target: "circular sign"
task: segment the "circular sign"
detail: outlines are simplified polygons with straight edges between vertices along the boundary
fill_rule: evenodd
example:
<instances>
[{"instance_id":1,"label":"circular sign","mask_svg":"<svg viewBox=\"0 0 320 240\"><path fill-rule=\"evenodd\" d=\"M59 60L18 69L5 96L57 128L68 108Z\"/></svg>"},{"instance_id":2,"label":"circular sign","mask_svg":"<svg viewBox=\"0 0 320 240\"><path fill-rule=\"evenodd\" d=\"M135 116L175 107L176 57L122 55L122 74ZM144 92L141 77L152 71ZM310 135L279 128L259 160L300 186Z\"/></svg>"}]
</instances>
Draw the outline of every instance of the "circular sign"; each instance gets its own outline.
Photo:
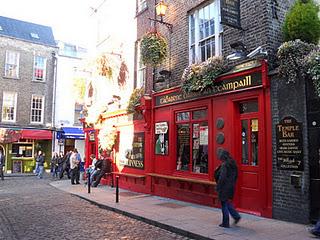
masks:
<instances>
[{"instance_id":1,"label":"circular sign","mask_svg":"<svg viewBox=\"0 0 320 240\"><path fill-rule=\"evenodd\" d=\"M224 134L221 132L219 132L216 137L216 142L219 144L223 144L225 140Z\"/></svg>"},{"instance_id":2,"label":"circular sign","mask_svg":"<svg viewBox=\"0 0 320 240\"><path fill-rule=\"evenodd\" d=\"M224 119L222 118L217 118L216 123L217 130L218 129L223 129L224 125Z\"/></svg>"}]
</instances>

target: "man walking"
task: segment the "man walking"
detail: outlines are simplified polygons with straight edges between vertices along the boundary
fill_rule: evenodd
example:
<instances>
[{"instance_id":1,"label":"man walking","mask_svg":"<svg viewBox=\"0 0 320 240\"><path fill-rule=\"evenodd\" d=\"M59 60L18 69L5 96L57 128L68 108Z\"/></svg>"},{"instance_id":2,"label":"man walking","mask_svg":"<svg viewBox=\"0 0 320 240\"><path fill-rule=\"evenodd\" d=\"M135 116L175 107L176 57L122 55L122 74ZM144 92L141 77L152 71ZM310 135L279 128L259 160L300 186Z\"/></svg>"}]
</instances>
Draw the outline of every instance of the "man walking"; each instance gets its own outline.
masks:
<instances>
[{"instance_id":1,"label":"man walking","mask_svg":"<svg viewBox=\"0 0 320 240\"><path fill-rule=\"evenodd\" d=\"M217 187L218 197L221 203L221 208L223 217L222 222L219 226L221 227L228 228L230 227L229 220L229 214L235 219L234 223L237 224L241 218L239 214L232 205L231 200L233 199L238 172L235 160L231 158L229 152L223 149L219 149L218 154L218 158L222 161L221 166L219 172L215 173L215 177L217 182Z\"/></svg>"},{"instance_id":2,"label":"man walking","mask_svg":"<svg viewBox=\"0 0 320 240\"><path fill-rule=\"evenodd\" d=\"M4 180L4 177L3 168L5 164L5 157L2 151L0 151L0 172L1 180Z\"/></svg>"},{"instance_id":3,"label":"man walking","mask_svg":"<svg viewBox=\"0 0 320 240\"><path fill-rule=\"evenodd\" d=\"M77 149L76 150L75 148L70 157L70 161L71 177L71 183L72 185L77 184L80 184L79 179L79 173L78 175L79 169L79 165L80 161L77 159L79 159ZM76 180L76 183L75 182Z\"/></svg>"},{"instance_id":4,"label":"man walking","mask_svg":"<svg viewBox=\"0 0 320 240\"><path fill-rule=\"evenodd\" d=\"M42 179L43 178L44 170L44 163L45 161L42 151L39 151L39 154L38 154L36 162L38 162L38 165L39 171L38 175L37 175L39 179Z\"/></svg>"}]
</instances>

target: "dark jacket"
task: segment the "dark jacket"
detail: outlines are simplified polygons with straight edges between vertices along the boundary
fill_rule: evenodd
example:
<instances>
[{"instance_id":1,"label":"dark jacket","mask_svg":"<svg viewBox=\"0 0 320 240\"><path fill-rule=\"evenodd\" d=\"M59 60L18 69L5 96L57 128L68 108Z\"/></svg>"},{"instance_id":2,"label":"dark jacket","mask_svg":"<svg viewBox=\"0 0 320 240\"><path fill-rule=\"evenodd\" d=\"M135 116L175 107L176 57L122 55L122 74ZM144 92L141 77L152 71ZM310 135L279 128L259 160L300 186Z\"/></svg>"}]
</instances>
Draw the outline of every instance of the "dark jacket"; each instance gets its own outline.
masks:
<instances>
[{"instance_id":1,"label":"dark jacket","mask_svg":"<svg viewBox=\"0 0 320 240\"><path fill-rule=\"evenodd\" d=\"M0 157L0 166L4 166L5 164L5 155L1 154Z\"/></svg>"},{"instance_id":2,"label":"dark jacket","mask_svg":"<svg viewBox=\"0 0 320 240\"><path fill-rule=\"evenodd\" d=\"M220 201L226 201L229 199L233 199L234 195L236 182L238 175L238 171L235 160L234 160L229 156L224 160L223 161L221 165L220 171L217 182L217 187L218 197Z\"/></svg>"},{"instance_id":3,"label":"dark jacket","mask_svg":"<svg viewBox=\"0 0 320 240\"><path fill-rule=\"evenodd\" d=\"M37 163L38 161L38 166L44 166L44 162L45 162L43 155L38 155L36 161Z\"/></svg>"}]
</instances>

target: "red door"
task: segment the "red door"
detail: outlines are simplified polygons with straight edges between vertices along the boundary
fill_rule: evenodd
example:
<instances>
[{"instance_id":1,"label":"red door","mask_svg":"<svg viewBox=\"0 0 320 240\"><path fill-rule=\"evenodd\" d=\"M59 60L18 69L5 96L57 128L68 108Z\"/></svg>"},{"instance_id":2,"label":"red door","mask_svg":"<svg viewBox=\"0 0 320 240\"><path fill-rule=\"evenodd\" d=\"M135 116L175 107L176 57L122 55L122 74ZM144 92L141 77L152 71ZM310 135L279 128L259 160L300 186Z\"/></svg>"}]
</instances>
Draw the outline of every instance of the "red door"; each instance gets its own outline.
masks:
<instances>
[{"instance_id":1,"label":"red door","mask_svg":"<svg viewBox=\"0 0 320 240\"><path fill-rule=\"evenodd\" d=\"M259 128L261 125L261 118L259 117L258 98L246 101L238 102L235 110L238 112L236 121L235 126L235 141L235 145L238 149L237 153L239 154L237 158L239 170L239 174L237 191L238 199L238 206L241 210L257 214L261 212L262 207L261 194L262 189L261 182L261 163L262 159L260 148L259 139L261 139Z\"/></svg>"}]
</instances>

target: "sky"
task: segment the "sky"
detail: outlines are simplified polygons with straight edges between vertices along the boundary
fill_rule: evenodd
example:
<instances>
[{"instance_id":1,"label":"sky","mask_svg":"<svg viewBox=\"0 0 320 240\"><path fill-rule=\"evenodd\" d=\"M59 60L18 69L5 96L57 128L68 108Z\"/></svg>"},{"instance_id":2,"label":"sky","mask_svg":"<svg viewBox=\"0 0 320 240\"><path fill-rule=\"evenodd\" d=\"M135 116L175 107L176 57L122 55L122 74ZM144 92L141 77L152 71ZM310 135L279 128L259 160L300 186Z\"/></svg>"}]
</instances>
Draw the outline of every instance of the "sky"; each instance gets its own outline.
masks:
<instances>
[{"instance_id":1,"label":"sky","mask_svg":"<svg viewBox=\"0 0 320 240\"><path fill-rule=\"evenodd\" d=\"M54 36L56 40L60 40L85 47L89 44L93 29L92 25L93 23L94 14L90 6L95 8L101 4L105 0L6 0L1 2L0 15L2 16L21 20L52 27Z\"/></svg>"}]
</instances>

